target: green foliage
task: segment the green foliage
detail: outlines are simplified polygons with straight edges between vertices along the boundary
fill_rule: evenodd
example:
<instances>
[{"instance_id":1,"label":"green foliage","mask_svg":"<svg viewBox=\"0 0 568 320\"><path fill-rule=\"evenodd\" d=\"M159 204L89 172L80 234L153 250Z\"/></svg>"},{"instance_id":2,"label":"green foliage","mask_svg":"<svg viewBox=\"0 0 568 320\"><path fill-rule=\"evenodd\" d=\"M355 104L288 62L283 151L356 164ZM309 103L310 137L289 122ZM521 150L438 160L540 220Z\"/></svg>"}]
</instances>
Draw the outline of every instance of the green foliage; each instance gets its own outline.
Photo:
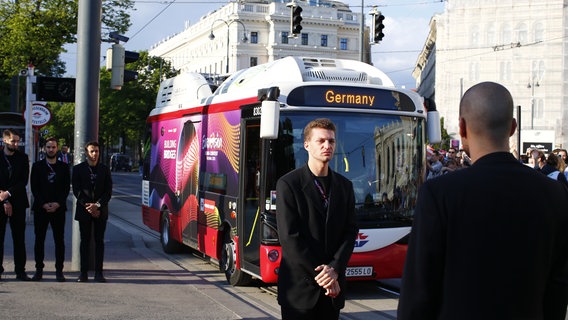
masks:
<instances>
[{"instance_id":1,"label":"green foliage","mask_svg":"<svg viewBox=\"0 0 568 320\"><path fill-rule=\"evenodd\" d=\"M0 93L10 92L9 80L13 75L18 75L20 70L26 69L30 63L35 67L37 75L48 76L62 76L65 72L65 63L60 59L60 55L65 52L64 45L76 42L76 36L78 13L78 0L18 0L16 1L0 1L0 80ZM133 9L134 0L103 0L103 30L125 32L131 24L128 10ZM9 99L1 98L0 103L0 111L9 111Z\"/></svg>"},{"instance_id":2,"label":"green foliage","mask_svg":"<svg viewBox=\"0 0 568 320\"><path fill-rule=\"evenodd\" d=\"M138 61L126 65L126 69L138 71L138 80L124 83L121 90L110 90L110 81L111 73L103 67L101 71L100 92L100 119L99 134L107 145L117 145L120 137L123 139L123 145L139 155L141 154L141 145L145 130L145 121L150 112L154 108L160 80L160 74L164 77L171 77L176 74L170 63L156 57L149 57L147 51L141 51ZM116 151L125 152L125 149Z\"/></svg>"},{"instance_id":3,"label":"green foliage","mask_svg":"<svg viewBox=\"0 0 568 320\"><path fill-rule=\"evenodd\" d=\"M18 74L20 70L27 68L28 64L33 64L41 74L50 75L62 74L63 63L59 60L59 55L64 51L63 44L75 42L75 34L77 27L77 1L73 0L21 0L14 2L0 2L0 74L9 76Z\"/></svg>"}]
</instances>

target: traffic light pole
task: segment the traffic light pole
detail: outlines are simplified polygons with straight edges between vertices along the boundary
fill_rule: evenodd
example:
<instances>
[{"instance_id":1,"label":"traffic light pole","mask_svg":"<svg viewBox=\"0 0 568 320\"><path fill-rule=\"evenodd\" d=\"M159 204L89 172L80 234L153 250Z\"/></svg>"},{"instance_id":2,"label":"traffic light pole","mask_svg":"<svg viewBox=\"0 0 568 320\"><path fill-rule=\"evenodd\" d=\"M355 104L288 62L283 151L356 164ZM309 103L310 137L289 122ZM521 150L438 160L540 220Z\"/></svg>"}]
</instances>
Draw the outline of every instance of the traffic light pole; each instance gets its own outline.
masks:
<instances>
[{"instance_id":1,"label":"traffic light pole","mask_svg":"<svg viewBox=\"0 0 568 320\"><path fill-rule=\"evenodd\" d=\"M360 41L359 45L360 59L361 62L365 62L364 59L364 40L365 42L364 31L365 30L364 25L365 16L364 13L364 0L361 0L361 9L360 28Z\"/></svg>"},{"instance_id":2,"label":"traffic light pole","mask_svg":"<svg viewBox=\"0 0 568 320\"><path fill-rule=\"evenodd\" d=\"M101 36L101 20L102 0L79 0L78 7L78 21L77 40L78 38L77 55L78 60L77 64L75 117L74 158L74 164L78 164L84 160L84 145L89 141L98 139L99 119L99 85ZM74 220L75 214L76 199L74 197L73 204L72 256L72 269L76 271L80 269L80 252L79 248L80 240L80 234L78 222Z\"/></svg>"}]
</instances>

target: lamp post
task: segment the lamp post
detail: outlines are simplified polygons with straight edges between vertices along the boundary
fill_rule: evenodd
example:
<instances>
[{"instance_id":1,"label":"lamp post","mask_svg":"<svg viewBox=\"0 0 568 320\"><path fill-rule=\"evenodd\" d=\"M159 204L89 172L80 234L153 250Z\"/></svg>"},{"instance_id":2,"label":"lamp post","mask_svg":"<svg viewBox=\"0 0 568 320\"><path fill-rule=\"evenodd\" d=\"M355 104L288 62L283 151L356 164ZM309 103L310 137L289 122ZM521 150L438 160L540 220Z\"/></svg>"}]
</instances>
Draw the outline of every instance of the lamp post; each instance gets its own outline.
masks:
<instances>
[{"instance_id":1,"label":"lamp post","mask_svg":"<svg viewBox=\"0 0 568 320\"><path fill-rule=\"evenodd\" d=\"M172 57L159 57L160 61L159 72L159 79L160 83L162 80L162 76L163 74L167 74L167 72L162 72L164 61L165 60L169 59L170 64L169 68L170 66L172 69L172 71L176 72L175 68L174 68L170 65L174 62L173 61ZM167 78L167 75L166 76Z\"/></svg>"},{"instance_id":2,"label":"lamp post","mask_svg":"<svg viewBox=\"0 0 568 320\"><path fill-rule=\"evenodd\" d=\"M244 24L239 20L235 20L227 21L222 19L218 19L214 21L213 22L211 26L211 31L209 37L210 41L215 39L215 35L213 33L213 28L214 24L218 21L225 23L227 27L227 42L226 47L227 45L226 62L226 72L228 75L229 71L229 57L230 51L229 53L230 37L230 28L229 28L231 24L236 22L242 25L244 30L243 35L242 41L247 43L248 39L246 35L246 28Z\"/></svg>"},{"instance_id":3,"label":"lamp post","mask_svg":"<svg viewBox=\"0 0 568 320\"><path fill-rule=\"evenodd\" d=\"M534 76L531 78L531 82L528 83L527 88L531 89L531 130L534 129L535 106L535 100L534 95L535 87L539 87L540 86L538 81L535 81L535 77Z\"/></svg>"}]
</instances>

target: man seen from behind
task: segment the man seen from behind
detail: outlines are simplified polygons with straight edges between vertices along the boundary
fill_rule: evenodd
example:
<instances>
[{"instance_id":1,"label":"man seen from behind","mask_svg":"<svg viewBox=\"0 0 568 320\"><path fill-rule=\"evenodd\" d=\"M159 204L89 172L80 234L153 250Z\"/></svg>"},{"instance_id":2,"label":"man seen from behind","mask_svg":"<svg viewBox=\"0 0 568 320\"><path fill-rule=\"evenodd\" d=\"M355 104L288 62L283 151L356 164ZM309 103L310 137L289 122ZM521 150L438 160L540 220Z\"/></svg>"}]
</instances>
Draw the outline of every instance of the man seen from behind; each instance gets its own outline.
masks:
<instances>
[{"instance_id":1,"label":"man seen from behind","mask_svg":"<svg viewBox=\"0 0 568 320\"><path fill-rule=\"evenodd\" d=\"M564 320L567 307L568 264L568 192L561 184L522 164L510 153L509 139L518 127L513 115L513 98L506 88L494 82L484 82L474 86L465 93L460 103L459 127L463 145L473 162L470 167L425 182L419 192L402 283L397 319L479 320L508 319Z\"/></svg>"}]
</instances>

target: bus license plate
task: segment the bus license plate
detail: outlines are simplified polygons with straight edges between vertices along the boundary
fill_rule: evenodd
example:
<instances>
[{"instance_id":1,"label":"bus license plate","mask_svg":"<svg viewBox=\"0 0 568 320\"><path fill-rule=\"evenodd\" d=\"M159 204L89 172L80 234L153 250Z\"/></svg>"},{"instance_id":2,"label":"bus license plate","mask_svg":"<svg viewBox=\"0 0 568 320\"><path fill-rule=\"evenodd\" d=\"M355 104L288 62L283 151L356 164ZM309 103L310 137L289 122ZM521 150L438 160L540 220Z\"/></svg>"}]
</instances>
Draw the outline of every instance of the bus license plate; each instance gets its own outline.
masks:
<instances>
[{"instance_id":1,"label":"bus license plate","mask_svg":"<svg viewBox=\"0 0 568 320\"><path fill-rule=\"evenodd\" d=\"M372 276L373 272L373 267L371 266L365 266L363 267L348 267L346 270L346 277L365 277Z\"/></svg>"}]
</instances>

